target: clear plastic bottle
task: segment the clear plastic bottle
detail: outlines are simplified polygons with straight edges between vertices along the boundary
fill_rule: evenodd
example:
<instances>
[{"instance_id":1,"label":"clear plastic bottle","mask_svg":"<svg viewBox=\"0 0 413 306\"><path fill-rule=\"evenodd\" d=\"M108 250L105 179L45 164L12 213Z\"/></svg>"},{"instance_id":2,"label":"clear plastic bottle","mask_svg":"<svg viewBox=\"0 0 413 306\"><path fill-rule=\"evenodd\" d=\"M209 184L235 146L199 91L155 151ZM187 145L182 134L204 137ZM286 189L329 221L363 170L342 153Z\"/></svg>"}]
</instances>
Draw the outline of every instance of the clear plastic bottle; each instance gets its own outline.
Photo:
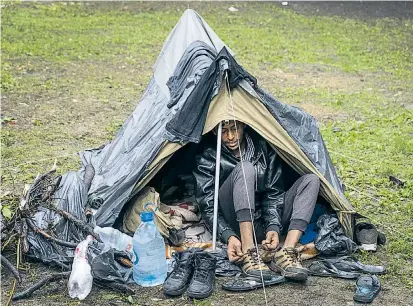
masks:
<instances>
[{"instance_id":1,"label":"clear plastic bottle","mask_svg":"<svg viewBox=\"0 0 413 306\"><path fill-rule=\"evenodd\" d=\"M132 237L128 235L123 233L118 230L111 227L101 227L97 226L94 229L94 233L98 234L103 243L119 251L125 251L133 254L132 245Z\"/></svg>"},{"instance_id":2,"label":"clear plastic bottle","mask_svg":"<svg viewBox=\"0 0 413 306\"><path fill-rule=\"evenodd\" d=\"M156 226L153 220L154 217L152 212L141 212L141 223L134 234L133 241L133 250L135 255L135 259L133 267L133 277L136 283L144 287L156 286L164 283L167 275L167 265L164 240Z\"/></svg>"},{"instance_id":3,"label":"clear plastic bottle","mask_svg":"<svg viewBox=\"0 0 413 306\"><path fill-rule=\"evenodd\" d=\"M87 297L90 292L92 288L93 281L93 277L91 273L91 267L87 259L87 251L89 242L95 239L90 234L84 241L80 242L76 248L73 262L71 274L68 283L68 291L71 298L78 298L79 300L83 300Z\"/></svg>"}]
</instances>

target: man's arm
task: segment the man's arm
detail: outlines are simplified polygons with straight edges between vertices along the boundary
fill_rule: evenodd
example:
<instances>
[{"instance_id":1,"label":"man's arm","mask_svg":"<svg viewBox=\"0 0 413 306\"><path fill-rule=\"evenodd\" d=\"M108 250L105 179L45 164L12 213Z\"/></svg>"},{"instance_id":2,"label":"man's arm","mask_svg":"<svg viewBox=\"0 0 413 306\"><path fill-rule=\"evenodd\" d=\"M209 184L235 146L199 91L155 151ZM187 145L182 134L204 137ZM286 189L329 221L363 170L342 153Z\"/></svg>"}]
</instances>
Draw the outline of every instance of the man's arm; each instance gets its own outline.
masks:
<instances>
[{"instance_id":1,"label":"man's arm","mask_svg":"<svg viewBox=\"0 0 413 306\"><path fill-rule=\"evenodd\" d=\"M195 194L197 202L200 207L202 218L212 233L213 225L214 208L213 204L215 180L215 170L216 158L212 149L207 149L201 154L196 157L196 168L193 172L196 182ZM218 209L218 214L217 227L218 235L221 239L223 243L228 243L228 239L232 236L237 236L236 234L222 216Z\"/></svg>"},{"instance_id":2,"label":"man's arm","mask_svg":"<svg viewBox=\"0 0 413 306\"><path fill-rule=\"evenodd\" d=\"M265 181L265 188L266 190L263 194L262 201L263 219L266 232L276 232L279 234L282 229L281 220L284 202L284 183L282 169L282 163L275 151L271 148L268 149L268 166Z\"/></svg>"}]
</instances>

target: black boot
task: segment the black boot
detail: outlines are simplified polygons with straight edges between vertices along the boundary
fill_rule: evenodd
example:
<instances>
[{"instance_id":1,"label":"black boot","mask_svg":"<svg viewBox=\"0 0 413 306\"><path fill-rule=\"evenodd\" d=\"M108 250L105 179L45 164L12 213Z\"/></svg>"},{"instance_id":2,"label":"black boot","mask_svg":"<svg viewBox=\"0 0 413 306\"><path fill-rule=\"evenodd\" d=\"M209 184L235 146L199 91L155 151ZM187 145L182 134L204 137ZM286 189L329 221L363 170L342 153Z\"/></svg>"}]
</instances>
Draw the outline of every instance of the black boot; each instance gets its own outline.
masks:
<instances>
[{"instance_id":1,"label":"black boot","mask_svg":"<svg viewBox=\"0 0 413 306\"><path fill-rule=\"evenodd\" d=\"M163 286L163 290L166 295L175 296L182 295L185 291L192 275L193 267L193 261L195 253L197 253L192 250L190 251L181 252L176 254L176 265L165 281Z\"/></svg>"},{"instance_id":2,"label":"black boot","mask_svg":"<svg viewBox=\"0 0 413 306\"><path fill-rule=\"evenodd\" d=\"M216 258L206 252L196 253L194 259L194 274L190 283L187 293L189 297L198 299L207 298L212 294L213 290L213 286L215 278Z\"/></svg>"}]
</instances>

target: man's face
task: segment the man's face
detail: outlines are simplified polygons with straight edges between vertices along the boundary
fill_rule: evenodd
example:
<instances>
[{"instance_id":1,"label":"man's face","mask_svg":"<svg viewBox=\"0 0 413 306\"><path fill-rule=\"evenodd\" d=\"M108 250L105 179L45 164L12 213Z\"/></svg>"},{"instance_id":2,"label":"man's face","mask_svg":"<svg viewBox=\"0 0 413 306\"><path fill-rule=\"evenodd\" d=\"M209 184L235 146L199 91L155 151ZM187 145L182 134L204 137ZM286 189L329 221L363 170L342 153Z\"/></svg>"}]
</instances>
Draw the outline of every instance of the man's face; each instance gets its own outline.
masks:
<instances>
[{"instance_id":1,"label":"man's face","mask_svg":"<svg viewBox=\"0 0 413 306\"><path fill-rule=\"evenodd\" d=\"M232 151L238 149L238 139L240 144L243 142L244 138L244 132L245 124L241 122L237 121L230 121L227 123L223 123L222 128L222 141L227 148Z\"/></svg>"}]
</instances>

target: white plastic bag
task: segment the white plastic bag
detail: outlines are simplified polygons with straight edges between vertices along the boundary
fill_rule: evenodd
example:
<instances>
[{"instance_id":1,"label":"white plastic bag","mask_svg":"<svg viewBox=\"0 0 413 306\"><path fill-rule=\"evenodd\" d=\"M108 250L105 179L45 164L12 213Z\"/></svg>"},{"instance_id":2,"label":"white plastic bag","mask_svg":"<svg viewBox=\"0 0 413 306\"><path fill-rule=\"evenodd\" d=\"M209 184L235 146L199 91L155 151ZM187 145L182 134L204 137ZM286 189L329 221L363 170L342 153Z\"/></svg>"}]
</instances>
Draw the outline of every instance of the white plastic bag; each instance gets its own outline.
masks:
<instances>
[{"instance_id":1,"label":"white plastic bag","mask_svg":"<svg viewBox=\"0 0 413 306\"><path fill-rule=\"evenodd\" d=\"M76 298L76 297L80 300L84 300L88 295L92 289L93 279L91 272L91 267L87 259L88 243L95 239L90 234L84 241L80 242L76 248L75 253L71 274L68 283L68 288L69 294L71 298Z\"/></svg>"}]
</instances>

